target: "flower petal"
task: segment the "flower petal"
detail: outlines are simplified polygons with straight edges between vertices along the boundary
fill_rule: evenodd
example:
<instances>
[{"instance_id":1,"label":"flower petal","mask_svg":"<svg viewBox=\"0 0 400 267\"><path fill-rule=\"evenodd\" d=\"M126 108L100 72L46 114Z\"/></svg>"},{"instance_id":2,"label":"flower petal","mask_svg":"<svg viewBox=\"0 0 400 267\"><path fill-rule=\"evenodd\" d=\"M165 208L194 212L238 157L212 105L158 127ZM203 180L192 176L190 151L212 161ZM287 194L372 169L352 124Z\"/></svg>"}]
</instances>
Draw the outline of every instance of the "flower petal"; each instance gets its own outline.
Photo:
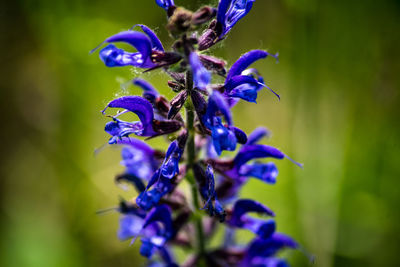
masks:
<instances>
[{"instance_id":1,"label":"flower petal","mask_svg":"<svg viewBox=\"0 0 400 267\"><path fill-rule=\"evenodd\" d=\"M225 86L224 86L227 92L229 92L235 88L241 85L245 84L249 84L253 86L260 86L258 81L254 78L250 76L242 75L238 75L231 77L232 78L226 80Z\"/></svg>"},{"instance_id":2,"label":"flower petal","mask_svg":"<svg viewBox=\"0 0 400 267\"><path fill-rule=\"evenodd\" d=\"M253 242L249 245L248 252L248 258L265 257L269 257L273 256L280 250L284 248L290 248L294 249L298 248L298 244L290 237L279 233L274 233L271 237L266 239L258 238L254 239Z\"/></svg>"},{"instance_id":3,"label":"flower petal","mask_svg":"<svg viewBox=\"0 0 400 267\"><path fill-rule=\"evenodd\" d=\"M152 48L156 50L161 51L163 52L164 50L163 46L160 40L154 32L154 31L150 29L150 28L145 25L141 24L136 24L138 25L134 25L132 28L136 26L139 26L142 30L149 38L150 39L152 44Z\"/></svg>"},{"instance_id":4,"label":"flower petal","mask_svg":"<svg viewBox=\"0 0 400 267\"><path fill-rule=\"evenodd\" d=\"M268 52L261 50L251 50L240 57L232 66L229 71L227 75L227 79L226 80L228 81L233 77L237 75L241 75L241 73L245 70L252 64L256 61L260 59L266 58L269 54Z\"/></svg>"},{"instance_id":5,"label":"flower petal","mask_svg":"<svg viewBox=\"0 0 400 267\"><path fill-rule=\"evenodd\" d=\"M244 224L243 216L247 213L251 212L255 212L268 215L269 216L275 216L274 212L270 209L264 205L258 202L254 201L250 199L243 199L239 200L234 204L233 211L230 223L234 225L239 227Z\"/></svg>"},{"instance_id":6,"label":"flower petal","mask_svg":"<svg viewBox=\"0 0 400 267\"><path fill-rule=\"evenodd\" d=\"M122 121L114 118L113 121L108 122L105 126L105 130L108 134L112 135L108 142L110 144L115 144L119 142L122 138L123 137L127 137L131 134L135 134L140 136L143 135L143 126L141 122L132 122L134 123L126 122Z\"/></svg>"},{"instance_id":7,"label":"flower petal","mask_svg":"<svg viewBox=\"0 0 400 267\"><path fill-rule=\"evenodd\" d=\"M221 204L218 200L216 195L214 174L211 165L207 165L207 169L205 172L200 165L196 164L194 166L194 174L199 187L200 194L205 202L203 209L207 210L210 216L217 216L222 223L225 219L226 213Z\"/></svg>"},{"instance_id":8,"label":"flower petal","mask_svg":"<svg viewBox=\"0 0 400 267\"><path fill-rule=\"evenodd\" d=\"M133 174L125 173L126 174L118 175L115 180L117 182L115 183L120 183L122 181L126 181L130 183L135 187L138 192L142 192L145 190L145 186L140 178Z\"/></svg>"},{"instance_id":9,"label":"flower petal","mask_svg":"<svg viewBox=\"0 0 400 267\"><path fill-rule=\"evenodd\" d=\"M156 66L151 62L152 46L151 40L144 34L140 32L132 31L125 31L114 35L106 39L105 42L111 43L116 42L124 42L129 44L136 48L139 53L140 53L141 57L137 58L137 63L140 67L147 68Z\"/></svg>"},{"instance_id":10,"label":"flower petal","mask_svg":"<svg viewBox=\"0 0 400 267\"><path fill-rule=\"evenodd\" d=\"M223 150L234 151L236 148L237 140L235 135L234 132L229 130L229 129L222 125L220 118L214 118L214 121L218 122L217 123L213 123L215 124L209 128L211 128L211 134L213 142L214 148L218 155L222 155L221 154Z\"/></svg>"},{"instance_id":11,"label":"flower petal","mask_svg":"<svg viewBox=\"0 0 400 267\"><path fill-rule=\"evenodd\" d=\"M228 33L235 24L242 18L249 13L255 0L221 0L219 4L218 9L217 18L218 24L222 26L222 31L219 37L221 38Z\"/></svg>"},{"instance_id":12,"label":"flower petal","mask_svg":"<svg viewBox=\"0 0 400 267\"><path fill-rule=\"evenodd\" d=\"M169 8L169 7L174 6L174 1L172 0L156 0L156 4L166 10L170 9Z\"/></svg>"},{"instance_id":13,"label":"flower petal","mask_svg":"<svg viewBox=\"0 0 400 267\"><path fill-rule=\"evenodd\" d=\"M270 136L270 132L264 127L258 127L248 136L248 140L246 144L249 145L255 144L264 137L268 137Z\"/></svg>"},{"instance_id":14,"label":"flower petal","mask_svg":"<svg viewBox=\"0 0 400 267\"><path fill-rule=\"evenodd\" d=\"M225 21L226 13L232 1L233 0L221 0L219 3L217 13L217 21L223 25L225 24Z\"/></svg>"},{"instance_id":15,"label":"flower petal","mask_svg":"<svg viewBox=\"0 0 400 267\"><path fill-rule=\"evenodd\" d=\"M229 106L225 100L225 98L217 91L213 91L208 100L208 104L205 116L206 121L205 124L213 124L213 120L217 112L219 111L223 114L226 121L229 126L233 125L232 118L232 117Z\"/></svg>"},{"instance_id":16,"label":"flower petal","mask_svg":"<svg viewBox=\"0 0 400 267\"><path fill-rule=\"evenodd\" d=\"M247 142L247 137L246 133L242 130L234 126L229 126L228 129L233 132L236 138L238 143L242 144L246 144Z\"/></svg>"},{"instance_id":17,"label":"flower petal","mask_svg":"<svg viewBox=\"0 0 400 267\"><path fill-rule=\"evenodd\" d=\"M183 151L178 145L178 143L175 139L175 141L171 143L168 150L166 154L165 160L160 169L161 169L161 174L165 177L169 179L171 179L176 176L175 175L179 173L179 161L183 153Z\"/></svg>"},{"instance_id":18,"label":"flower petal","mask_svg":"<svg viewBox=\"0 0 400 267\"><path fill-rule=\"evenodd\" d=\"M136 147L132 147L124 146L121 152L122 156L121 164L126 167L126 173L132 175L136 176L141 179L148 181L157 168L158 163L155 159L154 150L150 152L140 149ZM128 139L133 139L132 137ZM129 138L124 138L127 139Z\"/></svg>"},{"instance_id":19,"label":"flower petal","mask_svg":"<svg viewBox=\"0 0 400 267\"><path fill-rule=\"evenodd\" d=\"M150 101L150 102L154 102L154 101L159 95L158 91L148 82L146 80L138 78L137 78L133 80L133 84L140 87L143 91L143 97Z\"/></svg>"},{"instance_id":20,"label":"flower petal","mask_svg":"<svg viewBox=\"0 0 400 267\"><path fill-rule=\"evenodd\" d=\"M140 254L145 257L150 259L156 250L156 246L151 242L150 238L142 238L141 240L142 244L140 247Z\"/></svg>"},{"instance_id":21,"label":"flower petal","mask_svg":"<svg viewBox=\"0 0 400 267\"><path fill-rule=\"evenodd\" d=\"M239 174L245 176L249 176L257 178L267 183L271 184L275 184L276 182L276 178L278 174L278 170L276 166L273 162L271 162L264 164L265 163L260 163L246 164L242 165L239 170Z\"/></svg>"},{"instance_id":22,"label":"flower petal","mask_svg":"<svg viewBox=\"0 0 400 267\"><path fill-rule=\"evenodd\" d=\"M133 53L127 52L122 49L117 48L115 45L111 44L102 49L99 53L100 58L104 62L107 67L118 67L132 65L130 66L141 67L143 66L143 55L138 52Z\"/></svg>"},{"instance_id":23,"label":"flower petal","mask_svg":"<svg viewBox=\"0 0 400 267\"><path fill-rule=\"evenodd\" d=\"M120 228L118 232L118 238L121 240L125 240L138 236L144 224L144 219L141 218L137 216L131 215L127 215L120 218Z\"/></svg>"},{"instance_id":24,"label":"flower petal","mask_svg":"<svg viewBox=\"0 0 400 267\"><path fill-rule=\"evenodd\" d=\"M143 127L143 131L142 136L151 136L155 134L154 129L153 131L152 125L154 117L153 107L149 101L141 97L137 96L123 96L125 97L118 98L110 102L107 106L103 111L103 114L107 108L121 108L126 109L136 114L139 118Z\"/></svg>"},{"instance_id":25,"label":"flower petal","mask_svg":"<svg viewBox=\"0 0 400 267\"><path fill-rule=\"evenodd\" d=\"M163 204L165 205L160 205L152 209L149 213L145 219L145 224L144 222L143 229L144 229L150 225L151 224L157 222L163 224L164 228L163 227L164 232L163 236L167 239L173 235L173 228L172 223L171 212L170 208L167 205Z\"/></svg>"},{"instance_id":26,"label":"flower petal","mask_svg":"<svg viewBox=\"0 0 400 267\"><path fill-rule=\"evenodd\" d=\"M255 266L274 267L290 267L290 266L284 259L273 257L255 257L251 262L251 266Z\"/></svg>"},{"instance_id":27,"label":"flower petal","mask_svg":"<svg viewBox=\"0 0 400 267\"><path fill-rule=\"evenodd\" d=\"M273 147L265 145L259 145L255 144L257 145L248 145L242 146L242 147L239 152L236 156L234 160L235 164L235 166L239 168L244 164L249 161L256 158L262 158L271 157L279 159L281 159L285 158L285 154Z\"/></svg>"},{"instance_id":28,"label":"flower petal","mask_svg":"<svg viewBox=\"0 0 400 267\"><path fill-rule=\"evenodd\" d=\"M199 57L196 52L192 52L189 57L189 60L190 64L193 74L193 79L195 87L202 89L206 89L207 85L210 83L211 79L211 75L206 69L201 62Z\"/></svg>"}]
</instances>

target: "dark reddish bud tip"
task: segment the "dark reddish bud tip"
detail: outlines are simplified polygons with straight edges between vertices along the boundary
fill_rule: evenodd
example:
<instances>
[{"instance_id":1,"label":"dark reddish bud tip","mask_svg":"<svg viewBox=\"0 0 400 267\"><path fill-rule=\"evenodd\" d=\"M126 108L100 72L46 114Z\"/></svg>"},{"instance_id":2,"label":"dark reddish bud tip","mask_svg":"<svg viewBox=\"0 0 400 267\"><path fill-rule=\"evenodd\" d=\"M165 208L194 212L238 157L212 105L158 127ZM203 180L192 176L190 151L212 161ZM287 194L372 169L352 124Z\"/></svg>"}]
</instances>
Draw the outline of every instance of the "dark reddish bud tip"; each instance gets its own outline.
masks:
<instances>
[{"instance_id":1,"label":"dark reddish bud tip","mask_svg":"<svg viewBox=\"0 0 400 267\"><path fill-rule=\"evenodd\" d=\"M175 11L177 7L173 5L174 6L170 6L167 11L167 16L170 17L172 16Z\"/></svg>"},{"instance_id":2,"label":"dark reddish bud tip","mask_svg":"<svg viewBox=\"0 0 400 267\"><path fill-rule=\"evenodd\" d=\"M203 33L199 39L199 47L198 47L200 51L207 49L214 45L215 43L219 41L217 28L221 28L217 26L218 24L216 20L213 20L210 24L207 30L203 32Z\"/></svg>"},{"instance_id":3,"label":"dark reddish bud tip","mask_svg":"<svg viewBox=\"0 0 400 267\"><path fill-rule=\"evenodd\" d=\"M168 86L175 92L179 92L185 89L184 85L178 82L174 81L168 81Z\"/></svg>"},{"instance_id":4,"label":"dark reddish bud tip","mask_svg":"<svg viewBox=\"0 0 400 267\"><path fill-rule=\"evenodd\" d=\"M208 6L206 6L201 8L194 13L192 17L192 24L195 25L199 25L207 22L216 16L216 9Z\"/></svg>"},{"instance_id":5,"label":"dark reddish bud tip","mask_svg":"<svg viewBox=\"0 0 400 267\"><path fill-rule=\"evenodd\" d=\"M173 120L167 121L162 121L154 120L153 123L153 129L160 135L172 133L177 131L182 127L182 123L178 121Z\"/></svg>"},{"instance_id":6,"label":"dark reddish bud tip","mask_svg":"<svg viewBox=\"0 0 400 267\"><path fill-rule=\"evenodd\" d=\"M171 107L168 113L168 119L173 119L181 109L186 100L188 96L188 92L185 90L181 92L172 99L170 105Z\"/></svg>"},{"instance_id":7,"label":"dark reddish bud tip","mask_svg":"<svg viewBox=\"0 0 400 267\"><path fill-rule=\"evenodd\" d=\"M168 100L163 96L160 96L155 99L155 103L154 103L156 108L163 116L167 114L169 110L170 109Z\"/></svg>"},{"instance_id":8,"label":"dark reddish bud tip","mask_svg":"<svg viewBox=\"0 0 400 267\"><path fill-rule=\"evenodd\" d=\"M214 41L217 37L217 36L214 30L208 29L200 36L199 41L199 45L198 47L200 51L202 51L207 49L213 45L214 45L215 42Z\"/></svg>"},{"instance_id":9,"label":"dark reddish bud tip","mask_svg":"<svg viewBox=\"0 0 400 267\"><path fill-rule=\"evenodd\" d=\"M169 31L174 34L178 34L183 33L190 29L191 25L192 16L192 12L183 8L180 7L175 9L169 18L169 20L167 26L166 26Z\"/></svg>"},{"instance_id":10,"label":"dark reddish bud tip","mask_svg":"<svg viewBox=\"0 0 400 267\"><path fill-rule=\"evenodd\" d=\"M178 137L177 139L178 145L179 148L183 150L185 147L188 136L188 133L185 129Z\"/></svg>"},{"instance_id":11,"label":"dark reddish bud tip","mask_svg":"<svg viewBox=\"0 0 400 267\"><path fill-rule=\"evenodd\" d=\"M207 103L205 99L203 97L197 90L193 90L191 93L191 96L192 102L195 108L195 110L199 117L201 117L205 114L207 107Z\"/></svg>"},{"instance_id":12,"label":"dark reddish bud tip","mask_svg":"<svg viewBox=\"0 0 400 267\"><path fill-rule=\"evenodd\" d=\"M185 74L183 73L175 72L167 71L167 72L173 79L179 83L184 84L185 84Z\"/></svg>"},{"instance_id":13,"label":"dark reddish bud tip","mask_svg":"<svg viewBox=\"0 0 400 267\"><path fill-rule=\"evenodd\" d=\"M214 57L206 55L200 54L199 56L201 61L205 68L218 74L224 76L226 75L226 71L225 67L226 63L224 60Z\"/></svg>"},{"instance_id":14,"label":"dark reddish bud tip","mask_svg":"<svg viewBox=\"0 0 400 267\"><path fill-rule=\"evenodd\" d=\"M163 52L155 50L153 50L152 53L151 58L152 62L158 65L159 66L166 66L174 64L178 62L182 59L182 56L180 54L173 52Z\"/></svg>"}]
</instances>

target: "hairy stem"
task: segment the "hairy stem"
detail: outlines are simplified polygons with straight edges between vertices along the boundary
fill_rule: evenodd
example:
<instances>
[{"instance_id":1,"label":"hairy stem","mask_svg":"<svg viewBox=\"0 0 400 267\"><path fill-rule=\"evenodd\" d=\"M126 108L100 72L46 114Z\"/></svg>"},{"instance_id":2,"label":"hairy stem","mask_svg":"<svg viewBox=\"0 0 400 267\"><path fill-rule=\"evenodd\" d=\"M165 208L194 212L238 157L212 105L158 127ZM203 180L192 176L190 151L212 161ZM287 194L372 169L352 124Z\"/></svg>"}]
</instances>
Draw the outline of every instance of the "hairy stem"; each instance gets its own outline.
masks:
<instances>
[{"instance_id":1,"label":"hairy stem","mask_svg":"<svg viewBox=\"0 0 400 267\"><path fill-rule=\"evenodd\" d=\"M200 209L198 191L197 185L194 177L193 170L193 165L195 161L195 139L194 120L195 114L193 105L190 97L189 96L185 104L186 114L186 125L188 132L189 136L187 141L187 145L186 149L187 153L187 179L191 186L192 200L194 209L195 207L194 216L196 230L197 252L200 258L204 255L205 249L205 242L203 232L202 217L199 211ZM186 89L190 92L193 88L193 77L191 71L187 71L186 76Z\"/></svg>"}]
</instances>

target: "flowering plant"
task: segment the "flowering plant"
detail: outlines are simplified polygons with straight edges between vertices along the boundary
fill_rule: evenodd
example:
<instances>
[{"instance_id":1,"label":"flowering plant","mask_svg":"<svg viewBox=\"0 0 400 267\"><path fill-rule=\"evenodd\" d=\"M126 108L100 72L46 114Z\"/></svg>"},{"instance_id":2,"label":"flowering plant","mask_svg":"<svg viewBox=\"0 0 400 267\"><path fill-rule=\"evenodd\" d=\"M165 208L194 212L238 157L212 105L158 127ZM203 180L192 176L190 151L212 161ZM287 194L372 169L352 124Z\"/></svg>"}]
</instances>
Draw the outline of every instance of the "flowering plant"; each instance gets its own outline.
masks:
<instances>
[{"instance_id":1,"label":"flowering plant","mask_svg":"<svg viewBox=\"0 0 400 267\"><path fill-rule=\"evenodd\" d=\"M149 71L161 69L172 78L167 84L177 94L170 102L145 80L136 77L132 83L144 90L142 96L125 96L110 101L102 113L114 108L124 110L111 117L111 121L106 124L105 131L110 135L109 144L122 146L122 164L127 168L124 173L116 177L116 182L126 182L132 184L138 192L138 196L132 201L121 200L117 210L121 213L119 238L123 240L141 238L140 253L149 259L150 266L178 266L172 254L171 246L182 246L193 250L181 266L266 266L270 267L287 266L286 261L275 255L284 248L298 249L298 244L289 236L276 232L276 222L272 219L259 219L248 214L254 212L273 218L275 213L262 203L249 199L239 199L239 191L251 177L256 178L273 185L279 172L274 162L264 163L254 160L263 158L288 159L299 165L278 149L258 142L270 133L264 128L258 128L248 135L234 125L230 109L240 100L256 103L259 90L267 88L279 98L277 94L264 84L263 77L251 66L254 62L269 56L277 59L277 55L261 50L252 50L241 56L227 71L226 62L203 52L224 39L236 23L250 11L255 0L221 0L216 8L205 6L194 12L175 5L173 0L156 0L156 4L166 10L168 20L167 29L175 41L170 51L166 51L155 33L146 25L135 25L131 30L118 33L106 39L102 44L108 43L98 54L107 67L131 66ZM133 135L150 138L164 135L170 143L166 152L155 150L144 141L132 137ZM206 240L213 235L219 223L225 226L225 238L220 248L208 248ZM256 236L247 244L235 241L235 231L241 229L251 231ZM130 112L136 114L139 120L132 122L120 120L119 115ZM121 41L135 47L136 52L128 52L115 46ZM224 150L233 151L238 150L233 158L218 158ZM212 75L219 75L225 79L224 84L211 84ZM180 185L184 180L190 184L191 194L186 194ZM207 28L199 35L199 29L207 24ZM183 107L187 114L180 113Z\"/></svg>"}]
</instances>

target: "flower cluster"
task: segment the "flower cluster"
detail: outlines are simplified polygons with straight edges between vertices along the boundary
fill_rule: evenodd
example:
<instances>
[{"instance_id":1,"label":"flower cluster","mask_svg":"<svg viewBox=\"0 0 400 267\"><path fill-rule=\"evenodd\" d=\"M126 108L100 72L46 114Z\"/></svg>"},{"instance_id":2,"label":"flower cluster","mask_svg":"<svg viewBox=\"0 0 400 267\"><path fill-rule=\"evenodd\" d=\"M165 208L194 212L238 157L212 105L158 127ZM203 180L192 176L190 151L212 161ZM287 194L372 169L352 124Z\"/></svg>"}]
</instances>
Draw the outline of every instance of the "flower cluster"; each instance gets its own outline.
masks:
<instances>
[{"instance_id":1,"label":"flower cluster","mask_svg":"<svg viewBox=\"0 0 400 267\"><path fill-rule=\"evenodd\" d=\"M150 266L179 266L172 254L171 246L182 246L193 251L181 266L265 266L269 267L288 266L284 259L277 257L278 252L286 248L297 249L298 245L292 238L276 231L275 214L270 208L255 200L239 198L240 190L251 177L274 185L279 171L273 162L266 163L259 160L265 158L288 159L299 165L278 149L258 143L270 133L264 128L257 128L249 135L234 125L231 109L240 100L256 103L258 92L265 88L278 95L265 85L263 78L257 70L250 66L256 61L270 57L277 59L277 55L261 50L253 50L244 54L229 68L224 60L209 55L207 50L225 38L237 22L250 12L255 0L221 0L216 8L205 6L193 12L174 5L174 0L155 0L156 4L165 10L168 20L166 28L175 40L169 52L165 50L163 44L152 30L144 25L136 25L129 30L112 35L101 44L108 43L99 52L100 58L107 67L131 66L149 71L162 70L171 78L167 84L177 95L169 101L148 82L137 77L131 82L143 90L142 96L125 96L112 100L102 112L109 113L109 109L118 109L115 115L108 115L111 119L105 126L105 130L110 136L108 144L122 146L122 163L126 168L125 172L116 177L116 183L130 183L139 193L133 200L121 200L117 210L121 214L119 236L121 240L141 238L140 254L149 259ZM170 142L166 152L153 149L144 141L133 136L152 138L163 135ZM219 225L225 226L225 238L219 248L208 248L206 240L211 238ZM254 233L254 238L247 244L235 241L236 230L246 230ZM126 43L134 48L137 52L128 52L114 45L121 42ZM138 121L123 121L120 116L126 113L135 113ZM224 150L237 152L233 158L219 158ZM222 84L210 83L215 75L225 78ZM190 185L191 195L182 189L185 182ZM249 215L255 212L269 218L262 219Z\"/></svg>"}]
</instances>

